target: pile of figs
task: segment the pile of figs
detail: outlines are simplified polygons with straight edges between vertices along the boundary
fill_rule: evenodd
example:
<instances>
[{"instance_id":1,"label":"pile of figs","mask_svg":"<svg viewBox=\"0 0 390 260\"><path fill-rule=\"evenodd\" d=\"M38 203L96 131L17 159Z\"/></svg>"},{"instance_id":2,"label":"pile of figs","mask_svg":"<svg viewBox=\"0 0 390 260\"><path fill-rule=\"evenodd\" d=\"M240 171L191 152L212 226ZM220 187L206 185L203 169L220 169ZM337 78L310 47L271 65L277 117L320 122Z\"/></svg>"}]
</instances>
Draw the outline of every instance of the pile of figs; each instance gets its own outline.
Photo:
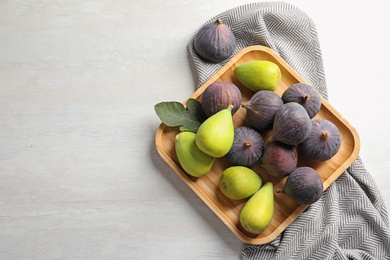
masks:
<instances>
[{"instance_id":1,"label":"pile of figs","mask_svg":"<svg viewBox=\"0 0 390 260\"><path fill-rule=\"evenodd\" d=\"M327 119L316 117L321 107L321 97L318 91L310 85L303 83L297 83L288 87L281 96L269 89L261 89L253 93L250 99L244 102L241 91L234 83L221 81L210 84L203 93L201 99L201 105L207 117L196 133L187 134L188 144L184 145L180 142L180 136L185 133L178 133L176 140L176 151L180 163L185 171L194 177L200 177L210 172L216 158L223 158L230 164L223 172L220 178L219 188L226 197L233 200L240 200L247 199L240 213L240 223L243 228L250 233L259 234L271 223L274 212L274 192L283 194L300 205L310 205L319 200L323 191L323 183L320 175L315 169L299 162L300 157L302 162L320 163L330 159L338 152L342 141L340 133L336 125ZM264 183L259 174L254 171L256 164L260 167L275 180L281 180L285 177L283 188L274 190L274 185L271 180ZM243 124L235 127L233 117L239 109L245 110L245 119Z\"/></svg>"},{"instance_id":2,"label":"pile of figs","mask_svg":"<svg viewBox=\"0 0 390 260\"><path fill-rule=\"evenodd\" d=\"M333 157L338 151L341 145L341 136L339 130L331 121L321 118L314 118L321 109L321 97L318 91L310 85L303 83L297 83L288 87L281 96L274 92L266 89L255 92L251 98L244 103L241 99L241 95L237 95L235 85L230 82L218 82L210 85L205 92L210 97L210 90L213 90L213 99L202 99L202 108L214 107L218 104L223 104L223 100L234 105L241 104L241 108L246 110L246 124L235 128L232 146L225 157L231 166L240 166L251 167L257 164L261 167L270 175L277 178L287 178L282 192L299 204L311 204L318 200L323 190L321 177L313 168L298 166L298 158L301 157L308 162L323 162ZM219 88L214 88L214 84L218 84ZM266 134L268 139L264 141Z\"/></svg>"},{"instance_id":3,"label":"pile of figs","mask_svg":"<svg viewBox=\"0 0 390 260\"><path fill-rule=\"evenodd\" d=\"M320 199L324 188L320 174L311 165L317 165L333 157L339 151L342 140L339 130L331 121L317 116L322 106L320 93L311 85L304 83L296 83L287 87L281 95L275 92L281 80L281 71L277 63L266 60L255 60L236 66L234 71L236 82L253 93L249 99L244 102L241 90L235 83L222 81L209 84L201 96L201 107L207 117L201 124L196 133L180 132L176 135L175 144L177 158L183 170L197 179L212 171L213 165L217 159L225 160L228 164L220 176L219 189L223 195L232 200L247 200L241 210L239 218L241 227L248 232L255 234L263 232L272 221L275 207L274 202L275 192L287 197L299 205L311 205ZM234 51L236 40L230 28L219 19L200 28L194 40L194 49L201 58L213 62L220 62L228 58ZM245 114L243 124L235 126L234 115L241 109ZM270 176L265 182L256 170L256 165ZM274 189L273 181L284 184L282 188Z\"/></svg>"}]
</instances>

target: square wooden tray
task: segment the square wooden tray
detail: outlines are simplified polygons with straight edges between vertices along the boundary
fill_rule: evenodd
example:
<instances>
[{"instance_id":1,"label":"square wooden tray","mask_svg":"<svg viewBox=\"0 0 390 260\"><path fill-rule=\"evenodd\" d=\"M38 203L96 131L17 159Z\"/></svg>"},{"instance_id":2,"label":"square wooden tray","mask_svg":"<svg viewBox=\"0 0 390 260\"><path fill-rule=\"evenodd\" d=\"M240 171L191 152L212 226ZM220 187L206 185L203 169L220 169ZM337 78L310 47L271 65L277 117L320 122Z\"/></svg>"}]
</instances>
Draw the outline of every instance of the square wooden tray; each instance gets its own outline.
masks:
<instances>
[{"instance_id":1,"label":"square wooden tray","mask_svg":"<svg viewBox=\"0 0 390 260\"><path fill-rule=\"evenodd\" d=\"M227 198L221 193L218 186L220 177L224 169L230 166L225 158L216 159L212 169L208 174L199 178L194 178L186 174L181 168L176 156L174 145L175 136L179 131L177 127L171 128L162 123L157 130L155 138L155 144L159 154L163 159L174 171L206 204L236 236L244 242L252 244L263 244L272 241L296 219L308 206L299 205L280 193L275 193L275 212L271 224L259 235L250 234L243 230L239 223L239 213L246 200L234 201ZM358 155L360 148L360 141L357 132L326 100L322 98L322 107L316 118L324 118L329 120L337 126L342 136L342 143L339 151L333 158L321 163L309 163L300 158L298 165L308 165L316 169L321 176L325 190L348 168ZM268 60L277 64L282 72L282 79L275 92L281 96L285 89L297 82L304 82L306 81L278 55L268 47L260 46L251 46L242 50L237 54L200 88L189 97L201 101L202 92L212 83L218 81L225 81L232 82L238 86L242 92L243 101L249 100L253 93L238 82L234 74L234 67L252 60ZM263 182L272 181L275 189L282 188L286 179L277 179L270 176L257 165L251 168L256 171L262 178ZM233 117L235 127L245 124L246 109L240 108ZM268 132L262 137L267 141Z\"/></svg>"}]
</instances>

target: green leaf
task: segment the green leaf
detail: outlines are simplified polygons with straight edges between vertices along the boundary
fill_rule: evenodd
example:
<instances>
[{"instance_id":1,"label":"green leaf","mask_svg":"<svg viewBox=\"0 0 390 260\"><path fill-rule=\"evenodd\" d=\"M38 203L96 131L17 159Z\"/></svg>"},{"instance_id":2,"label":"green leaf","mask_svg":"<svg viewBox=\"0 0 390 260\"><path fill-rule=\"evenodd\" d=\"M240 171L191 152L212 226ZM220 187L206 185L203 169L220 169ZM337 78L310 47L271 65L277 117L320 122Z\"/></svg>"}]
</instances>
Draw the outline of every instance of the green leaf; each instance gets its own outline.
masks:
<instances>
[{"instance_id":1,"label":"green leaf","mask_svg":"<svg viewBox=\"0 0 390 260\"><path fill-rule=\"evenodd\" d=\"M187 100L187 108L185 108L183 104L175 101L163 102L158 103L154 107L156 113L162 122L168 126L173 127L180 126L180 131L189 131L196 132L203 121L207 118L203 110L200 102L195 99L191 98Z\"/></svg>"},{"instance_id":2,"label":"green leaf","mask_svg":"<svg viewBox=\"0 0 390 260\"><path fill-rule=\"evenodd\" d=\"M183 119L184 121L187 117L188 111L187 111L182 103L174 101L170 101L172 102L162 102L155 105L155 111L158 116L165 125L172 127L179 126L183 124Z\"/></svg>"},{"instance_id":3,"label":"green leaf","mask_svg":"<svg viewBox=\"0 0 390 260\"><path fill-rule=\"evenodd\" d=\"M193 114L194 118L196 115L197 120L200 122L202 122L206 120L207 118L207 116L204 111L202 107L200 102L198 100L191 98L187 100L187 108L189 112Z\"/></svg>"}]
</instances>

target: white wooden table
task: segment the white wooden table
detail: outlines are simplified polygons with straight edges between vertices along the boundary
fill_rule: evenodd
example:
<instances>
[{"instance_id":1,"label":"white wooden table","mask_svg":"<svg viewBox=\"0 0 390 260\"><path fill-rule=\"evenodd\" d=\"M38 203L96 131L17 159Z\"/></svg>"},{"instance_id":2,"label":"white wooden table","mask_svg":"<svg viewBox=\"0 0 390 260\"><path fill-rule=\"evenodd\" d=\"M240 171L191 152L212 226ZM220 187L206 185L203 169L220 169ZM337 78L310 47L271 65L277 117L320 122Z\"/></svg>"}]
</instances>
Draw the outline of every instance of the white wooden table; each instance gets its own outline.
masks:
<instances>
[{"instance_id":1,"label":"white wooden table","mask_svg":"<svg viewBox=\"0 0 390 260\"><path fill-rule=\"evenodd\" d=\"M183 101L194 92L196 79L191 69L186 46L194 32L207 20L218 13L251 1L183 1L91 1L5 1L0 1L0 259L239 259L242 244L205 204L176 175L159 156L154 145L155 132L160 122L153 109L154 104L163 101ZM388 177L390 146L390 111L388 73L389 48L388 29L389 20L384 1L374 0L362 6L355 1L327 2L303 1L289 1L311 16L316 24L322 49L329 92L329 101L359 132L361 140L361 155L366 166L375 179L389 209L390 207L390 181Z\"/></svg>"}]
</instances>

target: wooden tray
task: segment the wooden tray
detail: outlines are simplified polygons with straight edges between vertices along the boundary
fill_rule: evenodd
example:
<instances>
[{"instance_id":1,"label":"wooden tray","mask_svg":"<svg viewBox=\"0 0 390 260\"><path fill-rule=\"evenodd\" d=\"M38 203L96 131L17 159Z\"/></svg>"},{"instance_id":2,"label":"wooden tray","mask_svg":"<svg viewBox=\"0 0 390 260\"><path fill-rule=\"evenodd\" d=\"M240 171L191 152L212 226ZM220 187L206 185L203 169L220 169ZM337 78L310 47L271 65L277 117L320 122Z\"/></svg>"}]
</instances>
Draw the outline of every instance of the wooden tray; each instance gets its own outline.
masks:
<instances>
[{"instance_id":1,"label":"wooden tray","mask_svg":"<svg viewBox=\"0 0 390 260\"><path fill-rule=\"evenodd\" d=\"M282 193L275 193L275 211L273 220L266 230L257 236L243 230L239 223L239 213L246 200L234 201L227 198L220 192L218 185L221 174L229 165L225 158L216 159L211 172L199 178L190 177L181 168L176 157L174 145L174 138L180 129L168 127L162 123L157 130L155 140L156 147L160 155L175 172L210 208L226 225L236 236L244 242L252 244L263 244L272 241L296 219L307 207L298 205ZM339 151L333 158L321 163L309 163L300 158L299 165L308 165L316 169L321 176L325 189L339 177L356 158L360 149L360 141L356 131L326 100L322 98L322 107L316 118L325 118L333 122L338 128L342 137L342 143ZM236 55L190 97L201 101L201 96L204 90L212 83L218 81L225 81L232 82L238 86L242 92L243 101L249 100L253 93L238 82L234 74L234 68L240 64L253 60L268 60L278 64L282 72L282 78L280 84L275 92L281 96L285 89L296 82L305 82L303 78L295 71L279 56L269 48L262 46L252 46L242 50ZM263 183L271 180L274 184L275 190L283 187L286 178L281 180L271 177L257 165L251 168L256 171L263 179ZM245 116L246 112L245 108L240 108L233 117L235 127L245 124ZM269 133L263 136L266 142Z\"/></svg>"}]
</instances>

